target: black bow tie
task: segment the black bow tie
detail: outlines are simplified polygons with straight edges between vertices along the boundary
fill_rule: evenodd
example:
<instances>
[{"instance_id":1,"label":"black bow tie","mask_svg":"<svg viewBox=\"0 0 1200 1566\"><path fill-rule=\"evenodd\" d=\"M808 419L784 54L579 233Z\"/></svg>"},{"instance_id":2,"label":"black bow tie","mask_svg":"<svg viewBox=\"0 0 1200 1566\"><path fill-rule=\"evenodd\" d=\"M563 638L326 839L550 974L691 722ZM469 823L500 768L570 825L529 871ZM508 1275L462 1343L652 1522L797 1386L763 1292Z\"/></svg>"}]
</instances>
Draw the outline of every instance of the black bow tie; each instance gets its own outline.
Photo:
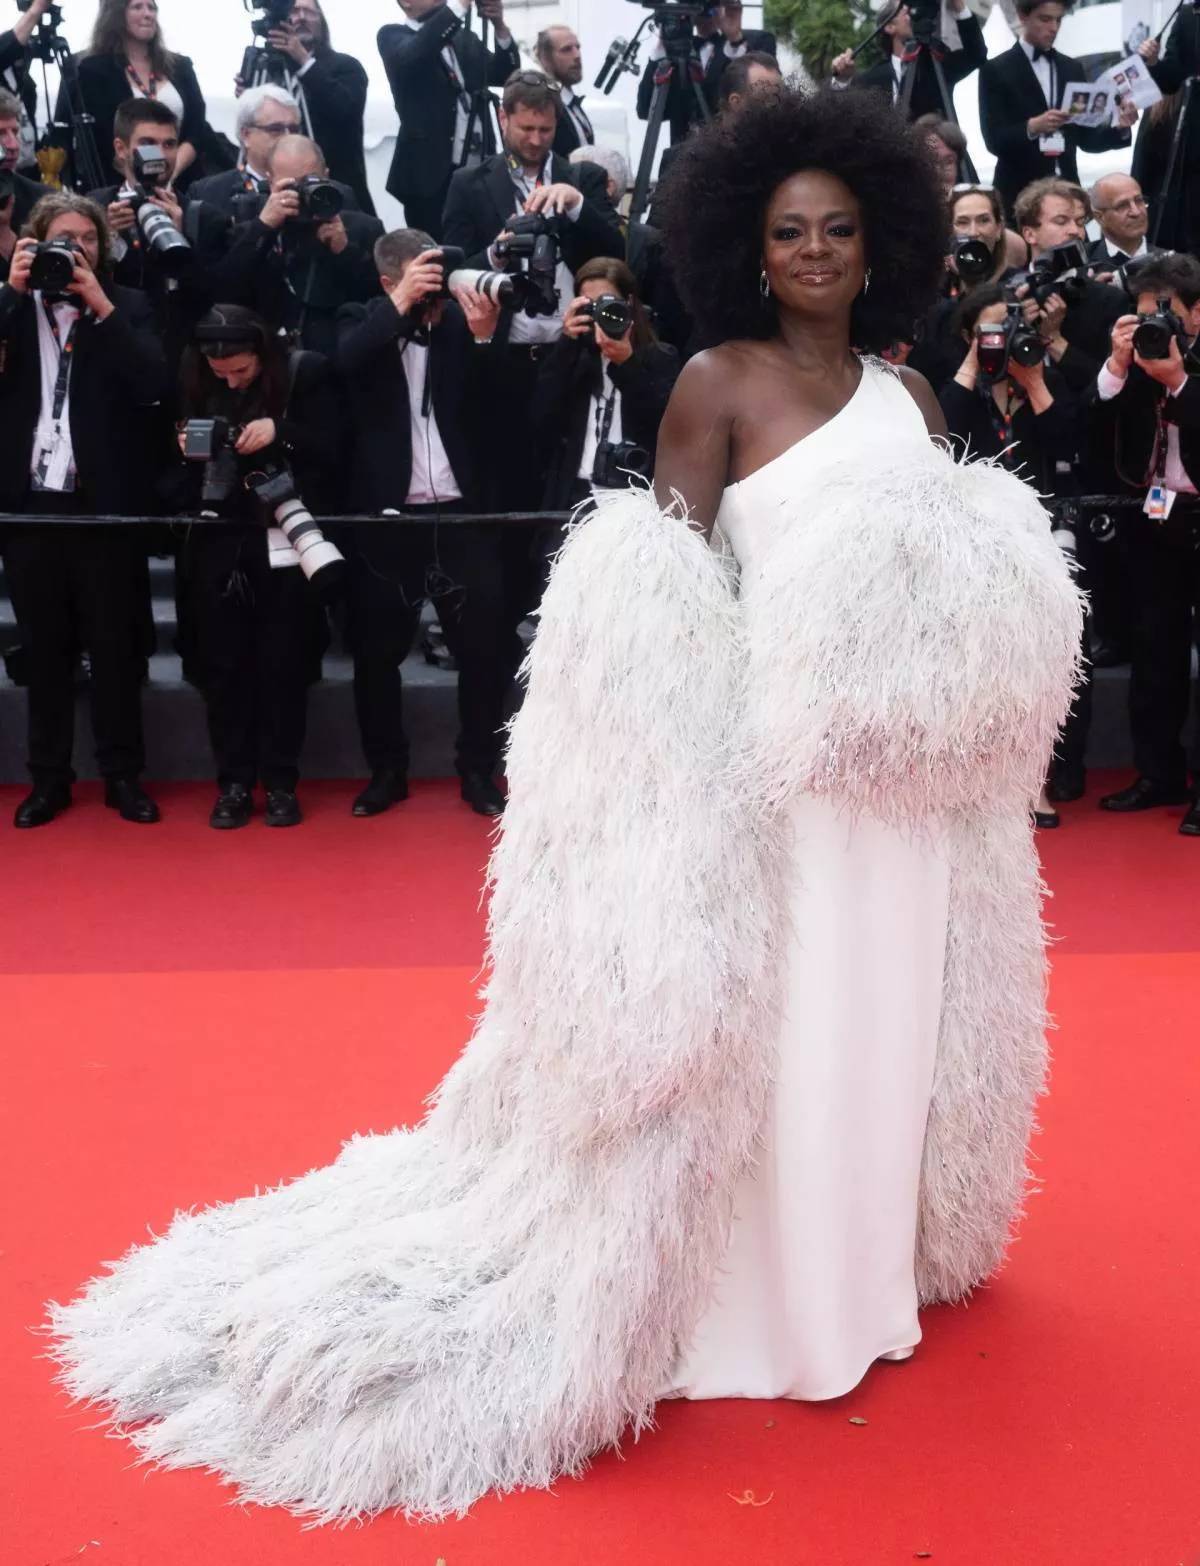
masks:
<instances>
[{"instance_id":1,"label":"black bow tie","mask_svg":"<svg viewBox=\"0 0 1200 1566\"><path fill-rule=\"evenodd\" d=\"M1120 250L1117 250L1110 253L1110 258L1117 266L1121 266L1132 260L1131 256Z\"/></svg>"},{"instance_id":2,"label":"black bow tie","mask_svg":"<svg viewBox=\"0 0 1200 1566\"><path fill-rule=\"evenodd\" d=\"M1054 48L1044 49L1036 46L1033 48L1032 59L1034 63L1043 58L1050 60L1054 58Z\"/></svg>"}]
</instances>

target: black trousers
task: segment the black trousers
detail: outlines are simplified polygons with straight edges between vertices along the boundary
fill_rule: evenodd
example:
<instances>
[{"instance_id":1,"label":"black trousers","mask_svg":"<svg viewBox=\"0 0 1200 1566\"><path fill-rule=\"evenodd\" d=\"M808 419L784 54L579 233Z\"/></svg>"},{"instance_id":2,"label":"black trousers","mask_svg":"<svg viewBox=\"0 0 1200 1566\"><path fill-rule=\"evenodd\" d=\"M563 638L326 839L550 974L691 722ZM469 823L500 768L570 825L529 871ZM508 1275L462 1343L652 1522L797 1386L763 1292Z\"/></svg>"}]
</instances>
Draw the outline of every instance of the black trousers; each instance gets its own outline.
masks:
<instances>
[{"instance_id":1,"label":"black trousers","mask_svg":"<svg viewBox=\"0 0 1200 1566\"><path fill-rule=\"evenodd\" d=\"M422 603L428 598L436 605L448 646L457 661L459 732L455 759L459 773L494 774L500 760L506 705L522 652L511 603L505 553L512 542L501 535L513 530L470 524L434 522L379 524L359 529L348 546L347 633L354 659L354 694L364 756L370 770L409 770L409 746L403 723L402 664L416 637Z\"/></svg>"},{"instance_id":2,"label":"black trousers","mask_svg":"<svg viewBox=\"0 0 1200 1566\"><path fill-rule=\"evenodd\" d=\"M141 690L145 669L144 627L147 583L145 556L132 529L47 524L7 530L3 542L7 580L28 661L27 721L28 765L35 783L52 786L71 784L75 704L74 674L81 649L90 655L89 703L97 766L105 779L138 777L144 766ZM29 512L83 514L88 506L83 496L33 493L24 505Z\"/></svg>"},{"instance_id":3,"label":"black trousers","mask_svg":"<svg viewBox=\"0 0 1200 1566\"><path fill-rule=\"evenodd\" d=\"M206 704L209 732L219 784L294 790L299 777L299 759L304 744L314 619L320 617L320 607L300 568L272 569L268 563L265 529L257 527L244 533L210 530L193 527L183 548L183 574L196 672Z\"/></svg>"},{"instance_id":4,"label":"black trousers","mask_svg":"<svg viewBox=\"0 0 1200 1566\"><path fill-rule=\"evenodd\" d=\"M427 196L411 196L403 202L405 222L406 227L422 230L427 233L436 241L441 241L443 213L450 180L449 174L444 183L433 193Z\"/></svg>"},{"instance_id":5,"label":"black trousers","mask_svg":"<svg viewBox=\"0 0 1200 1566\"><path fill-rule=\"evenodd\" d=\"M1132 622L1130 717L1135 763L1139 774L1173 789L1187 785L1189 766L1183 743L1191 696L1191 660L1200 608L1200 520L1177 509L1163 524L1139 516L1139 526L1131 530L1129 561L1131 574ZM1200 735L1193 734L1191 768L1200 780Z\"/></svg>"}]
</instances>

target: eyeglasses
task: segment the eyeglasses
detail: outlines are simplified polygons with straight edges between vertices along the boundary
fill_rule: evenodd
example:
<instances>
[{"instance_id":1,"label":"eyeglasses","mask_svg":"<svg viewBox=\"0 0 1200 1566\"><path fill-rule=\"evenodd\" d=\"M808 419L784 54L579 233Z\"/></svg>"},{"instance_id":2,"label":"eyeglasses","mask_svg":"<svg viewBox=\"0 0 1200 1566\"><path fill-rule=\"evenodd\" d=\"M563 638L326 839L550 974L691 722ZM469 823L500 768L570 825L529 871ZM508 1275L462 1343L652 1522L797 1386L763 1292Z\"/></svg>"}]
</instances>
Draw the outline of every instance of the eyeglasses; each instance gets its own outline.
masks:
<instances>
[{"instance_id":1,"label":"eyeglasses","mask_svg":"<svg viewBox=\"0 0 1200 1566\"><path fill-rule=\"evenodd\" d=\"M251 122L250 128L254 129L275 137L280 137L291 134L297 134L300 128L298 123L278 122L272 122L265 124L257 122Z\"/></svg>"},{"instance_id":2,"label":"eyeglasses","mask_svg":"<svg viewBox=\"0 0 1200 1566\"><path fill-rule=\"evenodd\" d=\"M1126 214L1146 209L1148 205L1146 198L1141 195L1126 198L1107 207L1093 207L1096 212L1111 211L1121 214Z\"/></svg>"}]
</instances>

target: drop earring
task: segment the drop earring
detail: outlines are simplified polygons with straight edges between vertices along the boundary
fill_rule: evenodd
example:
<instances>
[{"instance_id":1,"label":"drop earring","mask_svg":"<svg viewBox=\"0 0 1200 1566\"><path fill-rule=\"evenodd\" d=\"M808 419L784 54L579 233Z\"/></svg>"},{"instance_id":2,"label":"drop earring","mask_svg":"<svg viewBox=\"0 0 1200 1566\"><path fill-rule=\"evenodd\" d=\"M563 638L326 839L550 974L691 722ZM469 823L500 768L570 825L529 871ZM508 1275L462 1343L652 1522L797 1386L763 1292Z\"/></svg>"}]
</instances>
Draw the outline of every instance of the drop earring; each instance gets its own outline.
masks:
<instances>
[{"instance_id":1,"label":"drop earring","mask_svg":"<svg viewBox=\"0 0 1200 1566\"><path fill-rule=\"evenodd\" d=\"M760 272L759 286L760 296L765 303L771 297L771 290L770 283L764 266Z\"/></svg>"},{"instance_id":2,"label":"drop earring","mask_svg":"<svg viewBox=\"0 0 1200 1566\"><path fill-rule=\"evenodd\" d=\"M867 268L865 273L862 293L865 295L869 290L871 279L871 269Z\"/></svg>"}]
</instances>

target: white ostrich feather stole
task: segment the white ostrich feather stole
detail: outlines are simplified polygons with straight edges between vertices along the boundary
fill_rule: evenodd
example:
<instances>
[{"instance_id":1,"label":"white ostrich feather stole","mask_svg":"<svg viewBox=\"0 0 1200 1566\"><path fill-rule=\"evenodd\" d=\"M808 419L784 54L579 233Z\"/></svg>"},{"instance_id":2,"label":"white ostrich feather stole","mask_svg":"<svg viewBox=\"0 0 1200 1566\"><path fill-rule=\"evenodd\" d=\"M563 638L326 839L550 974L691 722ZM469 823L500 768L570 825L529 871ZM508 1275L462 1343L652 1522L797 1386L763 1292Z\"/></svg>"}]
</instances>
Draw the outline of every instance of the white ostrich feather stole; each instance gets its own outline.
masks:
<instances>
[{"instance_id":1,"label":"white ostrich feather stole","mask_svg":"<svg viewBox=\"0 0 1200 1566\"><path fill-rule=\"evenodd\" d=\"M676 1354L700 1315L727 1235L733 1189L752 1155L770 1084L782 918L776 808L791 787L832 789L854 809L885 804L852 763L869 755L903 783L903 814L949 813L955 859L944 1015L924 1166L917 1265L922 1298L958 1298L999 1263L1028 1181L1024 1155L1045 1067L1040 894L1023 796L1071 695L1079 606L1057 551L1001 475L963 470L936 452L937 478L903 476L859 536L909 573L873 599L886 621L872 647L851 628L864 580L839 482L799 501L770 586L740 602L730 567L644 492L613 496L571 534L552 575L508 760L511 800L492 862L486 1009L420 1127L351 1140L336 1163L259 1196L177 1216L165 1236L128 1252L69 1304L51 1306L52 1349L71 1393L102 1405L149 1461L213 1469L248 1499L331 1522L395 1507L420 1518L465 1511L486 1490L548 1485L648 1421ZM908 659L936 685L929 693L895 667ZM951 539L955 505L972 523Z\"/></svg>"}]
</instances>

